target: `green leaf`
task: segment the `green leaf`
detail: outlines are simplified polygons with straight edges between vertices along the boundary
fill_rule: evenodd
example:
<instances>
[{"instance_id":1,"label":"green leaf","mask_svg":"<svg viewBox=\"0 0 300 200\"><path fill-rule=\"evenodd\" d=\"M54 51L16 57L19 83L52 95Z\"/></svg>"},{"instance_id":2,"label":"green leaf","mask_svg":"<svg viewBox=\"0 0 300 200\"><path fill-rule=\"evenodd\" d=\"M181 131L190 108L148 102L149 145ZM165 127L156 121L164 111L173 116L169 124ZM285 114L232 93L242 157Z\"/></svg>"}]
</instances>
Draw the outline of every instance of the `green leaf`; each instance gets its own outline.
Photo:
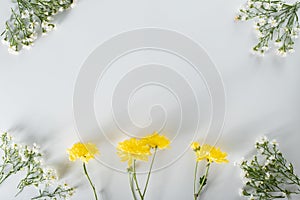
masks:
<instances>
[{"instance_id":1,"label":"green leaf","mask_svg":"<svg viewBox=\"0 0 300 200\"><path fill-rule=\"evenodd\" d=\"M205 176L201 176L203 177L200 177L199 182L199 184L205 186L207 182L207 178Z\"/></svg>"}]
</instances>

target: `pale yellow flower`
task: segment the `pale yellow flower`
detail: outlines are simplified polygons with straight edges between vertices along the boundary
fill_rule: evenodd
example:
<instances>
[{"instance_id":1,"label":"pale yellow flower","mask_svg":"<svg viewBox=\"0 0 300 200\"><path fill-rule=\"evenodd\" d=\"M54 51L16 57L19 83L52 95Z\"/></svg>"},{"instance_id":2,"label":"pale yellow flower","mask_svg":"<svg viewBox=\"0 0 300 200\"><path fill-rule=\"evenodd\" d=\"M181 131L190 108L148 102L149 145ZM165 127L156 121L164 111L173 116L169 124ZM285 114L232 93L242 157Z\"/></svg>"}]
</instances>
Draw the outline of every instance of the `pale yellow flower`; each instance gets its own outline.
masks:
<instances>
[{"instance_id":1,"label":"pale yellow flower","mask_svg":"<svg viewBox=\"0 0 300 200\"><path fill-rule=\"evenodd\" d=\"M88 163L89 160L95 158L95 154L99 154L99 150L97 148L95 144L89 143L77 143L73 145L72 148L67 150L67 151L69 155L69 159L70 161L74 161L78 159L82 160L84 163Z\"/></svg>"},{"instance_id":2,"label":"pale yellow flower","mask_svg":"<svg viewBox=\"0 0 300 200\"><path fill-rule=\"evenodd\" d=\"M150 148L150 146L145 144L144 142L135 138L129 138L131 139L124 140L124 141L119 143L117 147L117 153L121 160L123 162L127 161L128 162L128 166L131 166L134 160L148 161L148 156L151 155Z\"/></svg>"},{"instance_id":3,"label":"pale yellow flower","mask_svg":"<svg viewBox=\"0 0 300 200\"><path fill-rule=\"evenodd\" d=\"M217 148L207 144L205 144L201 146L199 144L199 147L195 149L196 153L196 157L197 162L201 161L202 160L206 160L211 163L211 162L222 163L228 163L228 160L226 159L227 155L227 153L221 151L220 148ZM197 145L197 143L195 143L194 146L195 148ZM193 146L192 147L194 150Z\"/></svg>"},{"instance_id":4,"label":"pale yellow flower","mask_svg":"<svg viewBox=\"0 0 300 200\"><path fill-rule=\"evenodd\" d=\"M152 148L156 148L163 149L168 148L170 144L170 141L166 136L158 134L158 132L154 132L153 134L146 136L145 137L141 139L141 141L148 145Z\"/></svg>"}]
</instances>

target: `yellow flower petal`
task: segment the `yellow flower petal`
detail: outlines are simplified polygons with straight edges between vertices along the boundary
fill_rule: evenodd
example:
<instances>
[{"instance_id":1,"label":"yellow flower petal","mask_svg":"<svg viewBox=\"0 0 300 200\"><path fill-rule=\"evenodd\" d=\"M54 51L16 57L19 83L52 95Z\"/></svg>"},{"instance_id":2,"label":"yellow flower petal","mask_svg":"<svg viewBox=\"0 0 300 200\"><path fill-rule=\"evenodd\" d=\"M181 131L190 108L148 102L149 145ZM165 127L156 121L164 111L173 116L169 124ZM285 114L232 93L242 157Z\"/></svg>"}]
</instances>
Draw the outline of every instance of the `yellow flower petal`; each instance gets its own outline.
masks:
<instances>
[{"instance_id":1,"label":"yellow flower petal","mask_svg":"<svg viewBox=\"0 0 300 200\"><path fill-rule=\"evenodd\" d=\"M225 158L227 157L227 153L221 151L220 148L214 148L210 151L210 155L208 159L211 162L221 163L225 162L223 163L228 163L229 161Z\"/></svg>"},{"instance_id":2,"label":"yellow flower petal","mask_svg":"<svg viewBox=\"0 0 300 200\"><path fill-rule=\"evenodd\" d=\"M117 153L121 160L123 162L127 161L129 166L131 166L134 159L135 160L148 161L148 156L151 155L150 148L150 147L140 140L139 140L135 138L130 138L132 139L123 140L125 141L119 143L117 147Z\"/></svg>"},{"instance_id":3,"label":"yellow flower petal","mask_svg":"<svg viewBox=\"0 0 300 200\"><path fill-rule=\"evenodd\" d=\"M170 144L170 141L166 136L158 134L158 132L154 132L153 134L146 136L145 137L141 139L141 141L148 145L152 148L156 148L163 149L168 148Z\"/></svg>"},{"instance_id":4,"label":"yellow flower petal","mask_svg":"<svg viewBox=\"0 0 300 200\"><path fill-rule=\"evenodd\" d=\"M200 144L198 142L194 142L191 144L191 148L195 151L198 149L200 149Z\"/></svg>"},{"instance_id":5,"label":"yellow flower petal","mask_svg":"<svg viewBox=\"0 0 300 200\"><path fill-rule=\"evenodd\" d=\"M73 145L72 148L67 150L67 151L69 155L69 159L70 161L74 161L78 159L82 160L83 162L88 163L89 160L95 158L95 154L99 154L99 150L97 148L95 144L89 143L77 143Z\"/></svg>"},{"instance_id":6,"label":"yellow flower petal","mask_svg":"<svg viewBox=\"0 0 300 200\"><path fill-rule=\"evenodd\" d=\"M226 157L227 157L227 153L221 151L220 148L217 148L207 144L200 146L199 143L195 142L192 145L192 149L194 149L196 153L196 161L198 162L202 160L206 160L209 162L223 163L227 163L229 162Z\"/></svg>"},{"instance_id":7,"label":"yellow flower petal","mask_svg":"<svg viewBox=\"0 0 300 200\"><path fill-rule=\"evenodd\" d=\"M207 144L205 144L201 146L199 150L196 151L197 161L199 161L203 160L208 159L210 152L211 151L213 147Z\"/></svg>"}]
</instances>

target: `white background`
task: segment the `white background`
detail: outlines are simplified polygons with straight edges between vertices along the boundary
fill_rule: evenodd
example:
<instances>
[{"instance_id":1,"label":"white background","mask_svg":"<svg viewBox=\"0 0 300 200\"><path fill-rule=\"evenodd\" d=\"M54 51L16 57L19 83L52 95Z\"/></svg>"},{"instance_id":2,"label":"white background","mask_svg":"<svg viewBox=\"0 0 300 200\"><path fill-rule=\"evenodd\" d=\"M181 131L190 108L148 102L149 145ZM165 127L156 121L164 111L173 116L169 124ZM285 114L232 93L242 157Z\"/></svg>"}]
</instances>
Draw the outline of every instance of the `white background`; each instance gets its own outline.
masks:
<instances>
[{"instance_id":1,"label":"white background","mask_svg":"<svg viewBox=\"0 0 300 200\"><path fill-rule=\"evenodd\" d=\"M18 56L8 54L7 47L0 45L0 129L8 131L20 141L30 144L34 142L40 144L47 157L47 163L57 169L63 180L78 187L73 199L84 200L94 199L82 171L80 162L70 163L65 150L78 140L72 107L73 89L81 66L90 53L99 45L114 35L133 29L147 27L158 27L177 31L191 38L205 48L220 71L226 90L227 113L223 134L218 143L222 150L228 152L230 163L225 165L213 165L209 179L209 185L203 194L203 199L241 199L238 193L241 183L239 176L240 170L233 166L233 162L246 155L252 148L257 137L265 134L279 141L281 149L289 160L293 161L296 170L300 175L299 144L299 89L300 80L299 41L296 42L296 53L283 59L271 53L262 58L251 55L249 50L256 40L251 23L236 23L233 19L237 10L244 1L210 1L148 0L108 1L82 0L76 3L76 7L58 19L58 29L36 41L34 48L22 51ZM170 167L153 174L147 196L148 200L192 199L192 184L194 161L193 152L186 152L184 156ZM104 200L131 199L126 175L112 170L92 161L88 167L94 181ZM14 180L10 179L7 183L0 186L1 199L9 200L14 199L15 189ZM5 20L9 18L11 4L9 0L0 2L0 25L3 30ZM28 199L31 191L27 192L16 199ZM126 163L119 166L126 168Z\"/></svg>"}]
</instances>

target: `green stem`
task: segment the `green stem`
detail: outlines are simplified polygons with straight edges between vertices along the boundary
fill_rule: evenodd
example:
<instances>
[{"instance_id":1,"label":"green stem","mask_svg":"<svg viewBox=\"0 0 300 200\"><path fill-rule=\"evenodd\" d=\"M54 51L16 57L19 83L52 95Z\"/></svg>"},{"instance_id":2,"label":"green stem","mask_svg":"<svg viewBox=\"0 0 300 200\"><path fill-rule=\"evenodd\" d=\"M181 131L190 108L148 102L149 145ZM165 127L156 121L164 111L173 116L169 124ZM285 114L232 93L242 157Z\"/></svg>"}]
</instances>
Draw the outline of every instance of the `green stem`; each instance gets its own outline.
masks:
<instances>
[{"instance_id":1,"label":"green stem","mask_svg":"<svg viewBox=\"0 0 300 200\"><path fill-rule=\"evenodd\" d=\"M83 161L83 166L84 172L93 190L94 195L96 200L98 200L98 199L95 187L91 180L89 176L86 168L86 165Z\"/></svg>"},{"instance_id":2,"label":"green stem","mask_svg":"<svg viewBox=\"0 0 300 200\"><path fill-rule=\"evenodd\" d=\"M201 183L200 184L199 190L198 191L196 195L195 193L195 198L196 200L199 196L205 184L204 184L206 181L208 174L210 166L211 163L209 161L206 166L206 169L204 177Z\"/></svg>"},{"instance_id":3,"label":"green stem","mask_svg":"<svg viewBox=\"0 0 300 200\"><path fill-rule=\"evenodd\" d=\"M196 184L197 176L198 166L199 164L197 160L196 163L194 173L194 199L196 200L197 199L196 192Z\"/></svg>"},{"instance_id":4,"label":"green stem","mask_svg":"<svg viewBox=\"0 0 300 200\"><path fill-rule=\"evenodd\" d=\"M6 31L5 29L0 35L1 36L3 36Z\"/></svg>"},{"instance_id":5,"label":"green stem","mask_svg":"<svg viewBox=\"0 0 300 200\"><path fill-rule=\"evenodd\" d=\"M4 178L0 180L0 184L1 184L8 178L9 178L10 175L12 175L12 172L9 172Z\"/></svg>"},{"instance_id":6,"label":"green stem","mask_svg":"<svg viewBox=\"0 0 300 200\"><path fill-rule=\"evenodd\" d=\"M133 165L133 177L136 187L136 188L141 199L142 200L144 199L143 194L141 192L138 182L136 175L136 160L134 160Z\"/></svg>"},{"instance_id":7,"label":"green stem","mask_svg":"<svg viewBox=\"0 0 300 200\"><path fill-rule=\"evenodd\" d=\"M130 187L132 194L132 195L134 199L135 200L137 200L136 194L135 194L133 181L132 174L131 172L127 173L129 174L129 179Z\"/></svg>"},{"instance_id":8,"label":"green stem","mask_svg":"<svg viewBox=\"0 0 300 200\"><path fill-rule=\"evenodd\" d=\"M154 152L150 166L149 172L148 173L146 182L145 187L143 193L143 199L145 197L146 191L149 183L150 177L152 170L156 154L157 150L157 148L156 146Z\"/></svg>"}]
</instances>

